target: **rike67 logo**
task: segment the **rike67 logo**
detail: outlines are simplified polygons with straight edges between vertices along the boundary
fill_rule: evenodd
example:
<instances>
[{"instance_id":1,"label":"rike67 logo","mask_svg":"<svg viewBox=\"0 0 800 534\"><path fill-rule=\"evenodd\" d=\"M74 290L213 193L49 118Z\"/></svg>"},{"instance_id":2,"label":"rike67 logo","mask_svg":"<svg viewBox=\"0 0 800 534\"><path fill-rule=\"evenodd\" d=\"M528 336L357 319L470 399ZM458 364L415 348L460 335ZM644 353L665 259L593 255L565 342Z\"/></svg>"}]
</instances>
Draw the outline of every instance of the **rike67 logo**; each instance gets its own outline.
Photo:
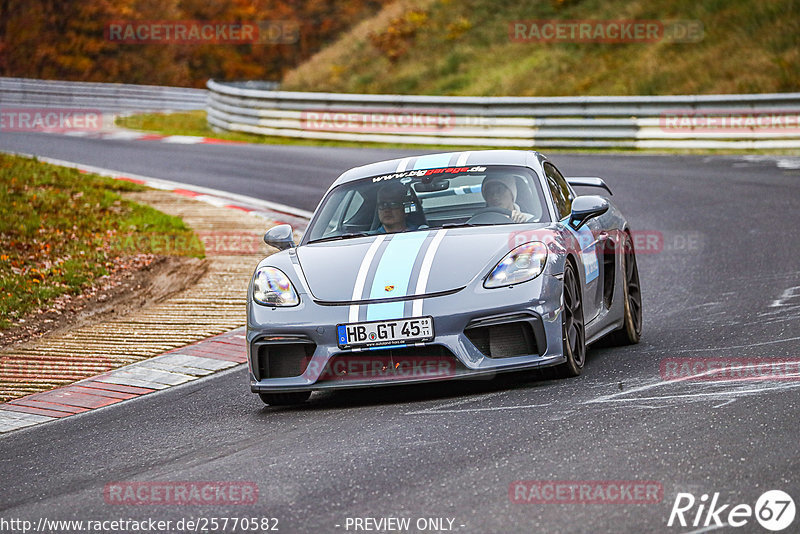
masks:
<instances>
[{"instance_id":1,"label":"rike67 logo","mask_svg":"<svg viewBox=\"0 0 800 534\"><path fill-rule=\"evenodd\" d=\"M694 527L706 527L719 528L724 526L735 527L740 527L751 524L753 518L765 529L775 532L782 531L793 523L796 512L795 504L791 496L780 490L770 490L762 494L756 501L755 506L743 503L734 505L719 503L720 492L715 492L710 498L708 494L702 494L698 500L692 493L678 493L670 514L667 526ZM753 531L751 527L748 531Z\"/></svg>"}]
</instances>

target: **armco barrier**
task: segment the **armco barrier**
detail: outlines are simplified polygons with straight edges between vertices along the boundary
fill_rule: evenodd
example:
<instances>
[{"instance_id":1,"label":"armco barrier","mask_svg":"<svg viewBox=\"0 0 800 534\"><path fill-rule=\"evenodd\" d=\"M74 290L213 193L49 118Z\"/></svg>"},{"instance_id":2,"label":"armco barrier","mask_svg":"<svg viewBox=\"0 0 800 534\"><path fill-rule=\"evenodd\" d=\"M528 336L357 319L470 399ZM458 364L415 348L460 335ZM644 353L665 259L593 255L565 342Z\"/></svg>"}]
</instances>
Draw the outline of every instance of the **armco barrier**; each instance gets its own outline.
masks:
<instances>
[{"instance_id":1,"label":"armco barrier","mask_svg":"<svg viewBox=\"0 0 800 534\"><path fill-rule=\"evenodd\" d=\"M51 81L21 78L0 78L0 108L19 108L24 107L47 108L90 109L107 112L184 110L204 109L208 91L201 89L140 85L79 82Z\"/></svg>"},{"instance_id":2,"label":"armco barrier","mask_svg":"<svg viewBox=\"0 0 800 534\"><path fill-rule=\"evenodd\" d=\"M207 115L209 124L216 129L283 137L350 141L467 146L596 148L761 149L800 148L800 93L740 95L703 95L603 97L466 97L317 93L276 91L270 86L260 87L246 84L222 83L210 79Z\"/></svg>"}]
</instances>

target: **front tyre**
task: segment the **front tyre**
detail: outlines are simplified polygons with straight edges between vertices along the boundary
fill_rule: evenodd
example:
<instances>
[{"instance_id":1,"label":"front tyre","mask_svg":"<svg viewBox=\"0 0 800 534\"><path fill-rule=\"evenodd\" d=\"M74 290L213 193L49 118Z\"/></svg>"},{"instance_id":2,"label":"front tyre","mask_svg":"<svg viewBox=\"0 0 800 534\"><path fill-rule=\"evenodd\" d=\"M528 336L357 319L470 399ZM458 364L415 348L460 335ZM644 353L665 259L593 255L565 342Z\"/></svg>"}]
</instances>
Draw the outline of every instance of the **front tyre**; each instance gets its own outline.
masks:
<instances>
[{"instance_id":1,"label":"front tyre","mask_svg":"<svg viewBox=\"0 0 800 534\"><path fill-rule=\"evenodd\" d=\"M642 322L642 303L638 270L635 252L630 238L626 233L622 246L622 267L624 278L623 290L624 306L624 320L621 328L609 334L608 341L613 345L627 345L636 344L640 341Z\"/></svg>"},{"instance_id":2,"label":"front tyre","mask_svg":"<svg viewBox=\"0 0 800 534\"><path fill-rule=\"evenodd\" d=\"M563 353L568 360L555 368L557 375L563 378L580 376L584 365L586 352L584 320L582 308L582 294L578 279L572 264L568 261L565 265L563 283L564 283L562 323L562 335Z\"/></svg>"},{"instance_id":3,"label":"front tyre","mask_svg":"<svg viewBox=\"0 0 800 534\"><path fill-rule=\"evenodd\" d=\"M308 391L306 392L271 393L259 393L259 396L264 403L273 406L281 406L301 404L308 400L312 392Z\"/></svg>"}]
</instances>

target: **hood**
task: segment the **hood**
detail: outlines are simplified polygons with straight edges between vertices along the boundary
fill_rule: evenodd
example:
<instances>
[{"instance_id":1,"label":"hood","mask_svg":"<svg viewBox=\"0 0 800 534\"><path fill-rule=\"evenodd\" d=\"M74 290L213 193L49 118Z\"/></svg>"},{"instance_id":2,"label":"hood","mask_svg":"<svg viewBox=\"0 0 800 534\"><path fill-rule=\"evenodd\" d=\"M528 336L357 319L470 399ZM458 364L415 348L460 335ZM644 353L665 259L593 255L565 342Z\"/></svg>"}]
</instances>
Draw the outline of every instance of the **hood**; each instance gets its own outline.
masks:
<instances>
[{"instance_id":1,"label":"hood","mask_svg":"<svg viewBox=\"0 0 800 534\"><path fill-rule=\"evenodd\" d=\"M526 226L524 232L519 225L506 225L422 231L355 238L301 246L295 250L313 296L317 300L332 302L345 302L355 300L372 300L435 293L464 287L477 277L483 277L503 255L519 244L530 240L537 227Z\"/></svg>"}]
</instances>

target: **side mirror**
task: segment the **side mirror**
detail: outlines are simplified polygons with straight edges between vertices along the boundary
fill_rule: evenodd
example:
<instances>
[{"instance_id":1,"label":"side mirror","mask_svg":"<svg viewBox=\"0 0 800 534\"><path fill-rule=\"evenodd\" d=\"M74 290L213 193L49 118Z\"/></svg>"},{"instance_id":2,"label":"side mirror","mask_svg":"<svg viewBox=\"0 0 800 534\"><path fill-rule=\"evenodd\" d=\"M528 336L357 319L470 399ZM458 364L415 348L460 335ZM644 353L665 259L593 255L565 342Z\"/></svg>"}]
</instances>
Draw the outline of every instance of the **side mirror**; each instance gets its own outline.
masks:
<instances>
[{"instance_id":1,"label":"side mirror","mask_svg":"<svg viewBox=\"0 0 800 534\"><path fill-rule=\"evenodd\" d=\"M280 250L283 250L295 247L293 236L293 231L291 225L287 224L283 224L272 227L265 233L264 238L265 243Z\"/></svg>"},{"instance_id":2,"label":"side mirror","mask_svg":"<svg viewBox=\"0 0 800 534\"><path fill-rule=\"evenodd\" d=\"M609 201L602 197L594 195L587 195L577 197L573 200L571 213L569 219L569 226L574 229L577 230L590 219L601 215L608 211L609 207Z\"/></svg>"}]
</instances>

